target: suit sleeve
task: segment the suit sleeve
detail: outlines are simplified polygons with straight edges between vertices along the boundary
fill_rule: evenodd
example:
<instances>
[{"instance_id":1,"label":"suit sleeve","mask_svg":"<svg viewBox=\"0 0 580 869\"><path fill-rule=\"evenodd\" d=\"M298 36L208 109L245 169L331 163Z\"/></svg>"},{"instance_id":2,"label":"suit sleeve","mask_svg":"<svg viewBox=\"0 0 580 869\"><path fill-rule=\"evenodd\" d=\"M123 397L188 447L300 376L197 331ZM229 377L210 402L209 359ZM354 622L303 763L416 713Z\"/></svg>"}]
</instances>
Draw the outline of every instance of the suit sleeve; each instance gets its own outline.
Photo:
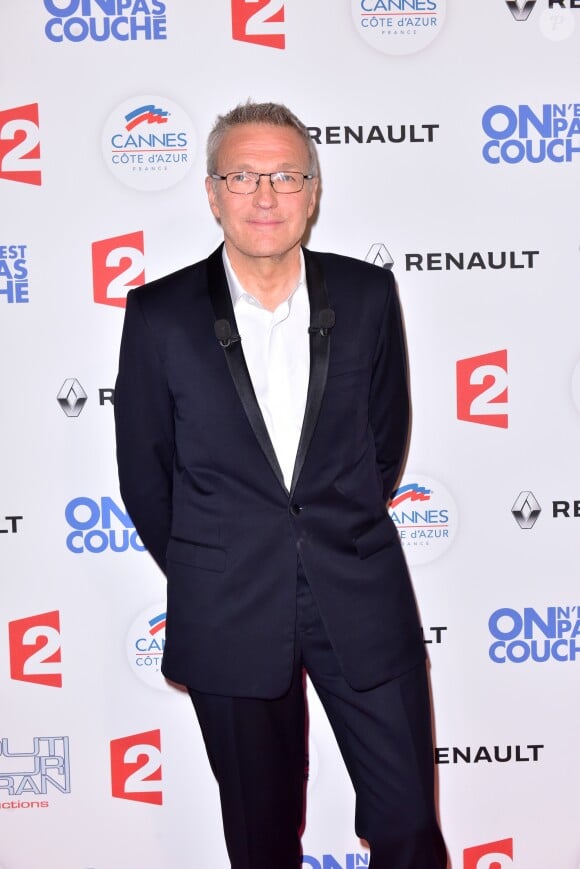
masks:
<instances>
[{"instance_id":1,"label":"suit sleeve","mask_svg":"<svg viewBox=\"0 0 580 869\"><path fill-rule=\"evenodd\" d=\"M147 321L139 300L139 291L133 291L128 294L121 344L118 375L115 390L115 417L117 460L121 496L144 545L164 572L167 545L171 526L172 476L174 445L173 404L165 376L165 368L150 325Z\"/></svg>"},{"instance_id":2,"label":"suit sleeve","mask_svg":"<svg viewBox=\"0 0 580 869\"><path fill-rule=\"evenodd\" d=\"M389 284L373 366L369 403L369 418L375 442L377 460L383 484L383 492L385 503L390 497L402 468L408 442L410 413L406 348L400 307L394 279L391 273L387 272Z\"/></svg>"}]
</instances>

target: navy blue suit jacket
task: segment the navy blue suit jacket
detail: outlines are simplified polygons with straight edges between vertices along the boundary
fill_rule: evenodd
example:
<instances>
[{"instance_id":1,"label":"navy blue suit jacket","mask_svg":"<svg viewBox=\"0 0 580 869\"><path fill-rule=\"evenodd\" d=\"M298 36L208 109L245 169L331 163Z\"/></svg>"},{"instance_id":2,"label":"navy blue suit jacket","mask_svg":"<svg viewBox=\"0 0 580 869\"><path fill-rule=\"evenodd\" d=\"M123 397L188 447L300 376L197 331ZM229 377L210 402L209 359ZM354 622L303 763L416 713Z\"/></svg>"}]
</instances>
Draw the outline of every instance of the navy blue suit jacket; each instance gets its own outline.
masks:
<instances>
[{"instance_id":1,"label":"navy blue suit jacket","mask_svg":"<svg viewBox=\"0 0 580 869\"><path fill-rule=\"evenodd\" d=\"M424 660L424 649L413 594L397 531L384 506L397 480L406 446L409 414L404 340L394 279L389 271L350 258L304 250L312 325L319 322L322 309L333 309L336 323L327 336L316 330L310 337L310 377L305 416L291 488L286 488L254 394L243 355L243 339L224 348L214 334L215 319L226 319L236 329L220 248L206 260L128 293L115 398L118 467L122 497L142 540L168 578L167 624L163 668L166 677L200 691L236 696L277 697L289 686L294 656L297 562L300 558L346 680L356 689L367 689L402 673Z\"/></svg>"}]
</instances>

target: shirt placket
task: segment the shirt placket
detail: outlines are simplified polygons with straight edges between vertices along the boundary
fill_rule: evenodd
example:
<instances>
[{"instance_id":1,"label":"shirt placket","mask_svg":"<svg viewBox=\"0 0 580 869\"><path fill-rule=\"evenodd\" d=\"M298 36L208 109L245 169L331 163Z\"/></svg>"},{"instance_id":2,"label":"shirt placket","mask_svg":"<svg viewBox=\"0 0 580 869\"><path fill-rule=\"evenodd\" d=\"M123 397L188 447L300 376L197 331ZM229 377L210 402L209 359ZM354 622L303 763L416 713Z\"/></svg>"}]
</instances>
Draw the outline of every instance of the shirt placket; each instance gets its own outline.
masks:
<instances>
[{"instance_id":1,"label":"shirt placket","mask_svg":"<svg viewBox=\"0 0 580 869\"><path fill-rule=\"evenodd\" d=\"M268 389L268 402L271 413L273 444L279 459L287 487L290 482L297 448L299 433L296 428L289 360L287 354L284 330L284 324L289 315L289 305L286 301L274 311L271 318L267 343Z\"/></svg>"}]
</instances>

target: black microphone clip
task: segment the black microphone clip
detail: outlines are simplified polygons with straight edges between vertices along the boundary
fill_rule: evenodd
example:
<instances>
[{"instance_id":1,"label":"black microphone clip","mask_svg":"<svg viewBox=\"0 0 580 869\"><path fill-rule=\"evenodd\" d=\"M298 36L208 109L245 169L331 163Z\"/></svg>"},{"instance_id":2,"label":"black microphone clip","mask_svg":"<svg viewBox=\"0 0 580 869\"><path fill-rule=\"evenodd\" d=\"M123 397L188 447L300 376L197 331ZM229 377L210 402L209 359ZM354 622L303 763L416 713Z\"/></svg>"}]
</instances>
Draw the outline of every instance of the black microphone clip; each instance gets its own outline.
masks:
<instances>
[{"instance_id":1,"label":"black microphone clip","mask_svg":"<svg viewBox=\"0 0 580 869\"><path fill-rule=\"evenodd\" d=\"M240 336L236 333L232 333L232 329L230 323L227 319L217 319L214 324L214 333L220 344L225 349L229 349L232 344L241 340Z\"/></svg>"},{"instance_id":2,"label":"black microphone clip","mask_svg":"<svg viewBox=\"0 0 580 869\"><path fill-rule=\"evenodd\" d=\"M309 334L319 334L323 336L328 336L335 323L335 312L329 308L324 308L318 314L318 322L310 325L308 330Z\"/></svg>"}]
</instances>

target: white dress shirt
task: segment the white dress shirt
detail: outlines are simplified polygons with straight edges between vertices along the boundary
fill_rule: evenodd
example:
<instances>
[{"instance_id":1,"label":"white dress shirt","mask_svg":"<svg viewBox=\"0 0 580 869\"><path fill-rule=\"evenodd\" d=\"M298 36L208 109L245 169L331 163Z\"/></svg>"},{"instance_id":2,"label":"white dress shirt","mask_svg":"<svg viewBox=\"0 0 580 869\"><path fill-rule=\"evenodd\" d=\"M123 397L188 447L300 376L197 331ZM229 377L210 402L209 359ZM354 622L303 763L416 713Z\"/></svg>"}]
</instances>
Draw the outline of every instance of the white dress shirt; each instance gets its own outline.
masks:
<instances>
[{"instance_id":1,"label":"white dress shirt","mask_svg":"<svg viewBox=\"0 0 580 869\"><path fill-rule=\"evenodd\" d=\"M274 311L269 311L253 296L244 289L234 272L224 247L223 259L234 311L243 351L256 397L281 469L286 487L290 488L305 410L310 366L308 329L310 321L309 300L306 284L304 259L301 251L301 269L298 284L287 299L279 304Z\"/></svg>"}]
</instances>

